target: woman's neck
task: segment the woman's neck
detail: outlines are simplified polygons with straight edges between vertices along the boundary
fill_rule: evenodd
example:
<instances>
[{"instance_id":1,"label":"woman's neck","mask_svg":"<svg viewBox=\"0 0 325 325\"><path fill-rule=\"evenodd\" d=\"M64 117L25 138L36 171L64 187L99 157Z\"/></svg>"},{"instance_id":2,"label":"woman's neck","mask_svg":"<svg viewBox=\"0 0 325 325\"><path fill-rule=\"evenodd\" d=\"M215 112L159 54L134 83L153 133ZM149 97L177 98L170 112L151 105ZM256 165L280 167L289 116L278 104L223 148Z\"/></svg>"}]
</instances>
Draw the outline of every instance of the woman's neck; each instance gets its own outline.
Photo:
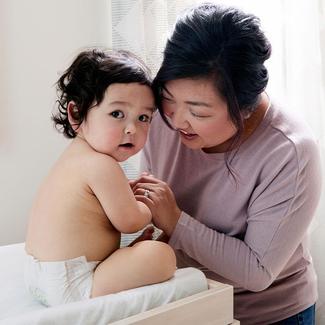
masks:
<instances>
[{"instance_id":1,"label":"woman's neck","mask_svg":"<svg viewBox=\"0 0 325 325\"><path fill-rule=\"evenodd\" d=\"M271 103L270 99L266 93L262 93L261 96L261 100L255 111L250 115L250 117L244 120L244 130L241 139L240 144L244 141L253 133L263 120L265 115L267 111L271 105Z\"/></svg>"}]
</instances>

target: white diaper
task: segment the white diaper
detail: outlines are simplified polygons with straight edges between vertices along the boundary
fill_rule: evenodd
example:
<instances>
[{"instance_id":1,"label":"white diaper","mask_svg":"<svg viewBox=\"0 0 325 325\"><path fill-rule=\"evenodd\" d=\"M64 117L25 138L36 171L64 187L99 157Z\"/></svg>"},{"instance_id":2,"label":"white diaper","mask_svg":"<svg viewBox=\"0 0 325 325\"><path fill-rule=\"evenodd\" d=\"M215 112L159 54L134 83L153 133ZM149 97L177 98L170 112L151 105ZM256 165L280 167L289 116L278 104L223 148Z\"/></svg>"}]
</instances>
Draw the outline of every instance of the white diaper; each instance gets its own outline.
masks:
<instances>
[{"instance_id":1,"label":"white diaper","mask_svg":"<svg viewBox=\"0 0 325 325\"><path fill-rule=\"evenodd\" d=\"M47 306L53 306L66 303L89 299L91 294L94 270L100 262L88 262L85 256L83 256L64 261L54 261L48 262L40 261L28 254L25 269L25 281L26 287L30 294L43 304Z\"/></svg>"}]
</instances>

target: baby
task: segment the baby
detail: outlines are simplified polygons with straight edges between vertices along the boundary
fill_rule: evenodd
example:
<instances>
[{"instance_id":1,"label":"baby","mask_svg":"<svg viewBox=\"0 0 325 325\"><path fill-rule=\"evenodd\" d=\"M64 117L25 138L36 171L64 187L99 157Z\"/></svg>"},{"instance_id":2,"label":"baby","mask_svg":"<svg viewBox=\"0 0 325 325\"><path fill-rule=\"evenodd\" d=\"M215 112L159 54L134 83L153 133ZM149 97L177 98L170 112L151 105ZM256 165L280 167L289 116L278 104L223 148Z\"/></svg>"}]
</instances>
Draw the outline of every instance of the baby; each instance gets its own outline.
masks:
<instances>
[{"instance_id":1,"label":"baby","mask_svg":"<svg viewBox=\"0 0 325 325\"><path fill-rule=\"evenodd\" d=\"M149 71L141 61L129 52L123 51L104 51L97 49L82 51L57 82L58 98L58 111L53 117L56 126L61 128L64 135L73 139L43 182L31 210L26 241L26 250L28 257L25 273L25 280L29 292L42 303L49 306L76 301L113 293L128 289L164 281L172 277L176 268L176 260L172 248L163 242L147 240L138 242L132 247L120 248L120 233L133 233L145 227L151 220L151 212L145 204L136 200L127 180L119 164L138 152L144 146L155 105L152 91ZM143 195L147 194L144 188Z\"/></svg>"}]
</instances>

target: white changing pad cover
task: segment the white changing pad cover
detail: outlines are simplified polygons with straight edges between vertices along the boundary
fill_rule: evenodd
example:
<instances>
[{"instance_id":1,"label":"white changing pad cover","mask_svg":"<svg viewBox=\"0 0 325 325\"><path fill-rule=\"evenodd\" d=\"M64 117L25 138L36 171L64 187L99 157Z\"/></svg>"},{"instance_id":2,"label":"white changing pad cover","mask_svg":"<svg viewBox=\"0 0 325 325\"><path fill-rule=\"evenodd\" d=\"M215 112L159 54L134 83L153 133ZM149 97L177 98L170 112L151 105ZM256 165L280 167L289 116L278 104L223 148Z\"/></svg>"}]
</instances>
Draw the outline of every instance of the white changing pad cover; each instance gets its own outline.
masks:
<instances>
[{"instance_id":1,"label":"white changing pad cover","mask_svg":"<svg viewBox=\"0 0 325 325\"><path fill-rule=\"evenodd\" d=\"M98 325L116 321L168 303L197 293L208 289L207 280L205 276L200 270L193 268L177 269L173 278L165 282L124 291L118 293L91 299L86 301L82 301L49 308L42 305L30 297L24 286L23 273L23 268L24 260L26 256L23 243L0 247L0 324L84 324L94 324Z\"/></svg>"}]
</instances>

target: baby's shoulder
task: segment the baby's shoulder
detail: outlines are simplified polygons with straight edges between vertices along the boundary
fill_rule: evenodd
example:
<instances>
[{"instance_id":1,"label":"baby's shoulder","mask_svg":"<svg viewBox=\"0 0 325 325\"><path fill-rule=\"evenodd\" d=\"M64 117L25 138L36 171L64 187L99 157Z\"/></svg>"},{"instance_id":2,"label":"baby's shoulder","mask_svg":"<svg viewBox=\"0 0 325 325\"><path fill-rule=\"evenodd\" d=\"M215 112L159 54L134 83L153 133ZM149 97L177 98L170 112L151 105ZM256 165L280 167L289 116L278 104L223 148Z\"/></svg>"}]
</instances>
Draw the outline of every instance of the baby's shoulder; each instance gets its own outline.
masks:
<instances>
[{"instance_id":1,"label":"baby's shoulder","mask_svg":"<svg viewBox=\"0 0 325 325\"><path fill-rule=\"evenodd\" d=\"M83 156L83 160L84 159L89 163L94 164L98 164L115 165L119 163L114 159L114 158L110 156L96 151L91 151L93 152L89 152Z\"/></svg>"},{"instance_id":2,"label":"baby's shoulder","mask_svg":"<svg viewBox=\"0 0 325 325\"><path fill-rule=\"evenodd\" d=\"M81 182L85 182L87 184L94 181L103 181L104 178L117 174L117 175L121 174L121 168L118 162L112 157L108 155L98 152L87 146L81 146L77 144L68 148L61 158L62 160L60 164L66 166L66 171L72 175L68 177L77 177Z\"/></svg>"},{"instance_id":3,"label":"baby's shoulder","mask_svg":"<svg viewBox=\"0 0 325 325\"><path fill-rule=\"evenodd\" d=\"M93 171L97 173L106 172L112 171L113 172L117 170L115 169L121 169L121 168L118 162L112 157L111 156L96 152L92 152L82 157L83 162L83 166L89 171Z\"/></svg>"},{"instance_id":4,"label":"baby's shoulder","mask_svg":"<svg viewBox=\"0 0 325 325\"><path fill-rule=\"evenodd\" d=\"M91 186L91 187L95 186L99 184L109 184L113 182L118 181L118 182L123 181L126 177L121 166L118 161L117 161L111 156L95 152L97 153L92 154L85 158L84 167L83 165L84 174L83 176L87 184Z\"/></svg>"}]
</instances>

